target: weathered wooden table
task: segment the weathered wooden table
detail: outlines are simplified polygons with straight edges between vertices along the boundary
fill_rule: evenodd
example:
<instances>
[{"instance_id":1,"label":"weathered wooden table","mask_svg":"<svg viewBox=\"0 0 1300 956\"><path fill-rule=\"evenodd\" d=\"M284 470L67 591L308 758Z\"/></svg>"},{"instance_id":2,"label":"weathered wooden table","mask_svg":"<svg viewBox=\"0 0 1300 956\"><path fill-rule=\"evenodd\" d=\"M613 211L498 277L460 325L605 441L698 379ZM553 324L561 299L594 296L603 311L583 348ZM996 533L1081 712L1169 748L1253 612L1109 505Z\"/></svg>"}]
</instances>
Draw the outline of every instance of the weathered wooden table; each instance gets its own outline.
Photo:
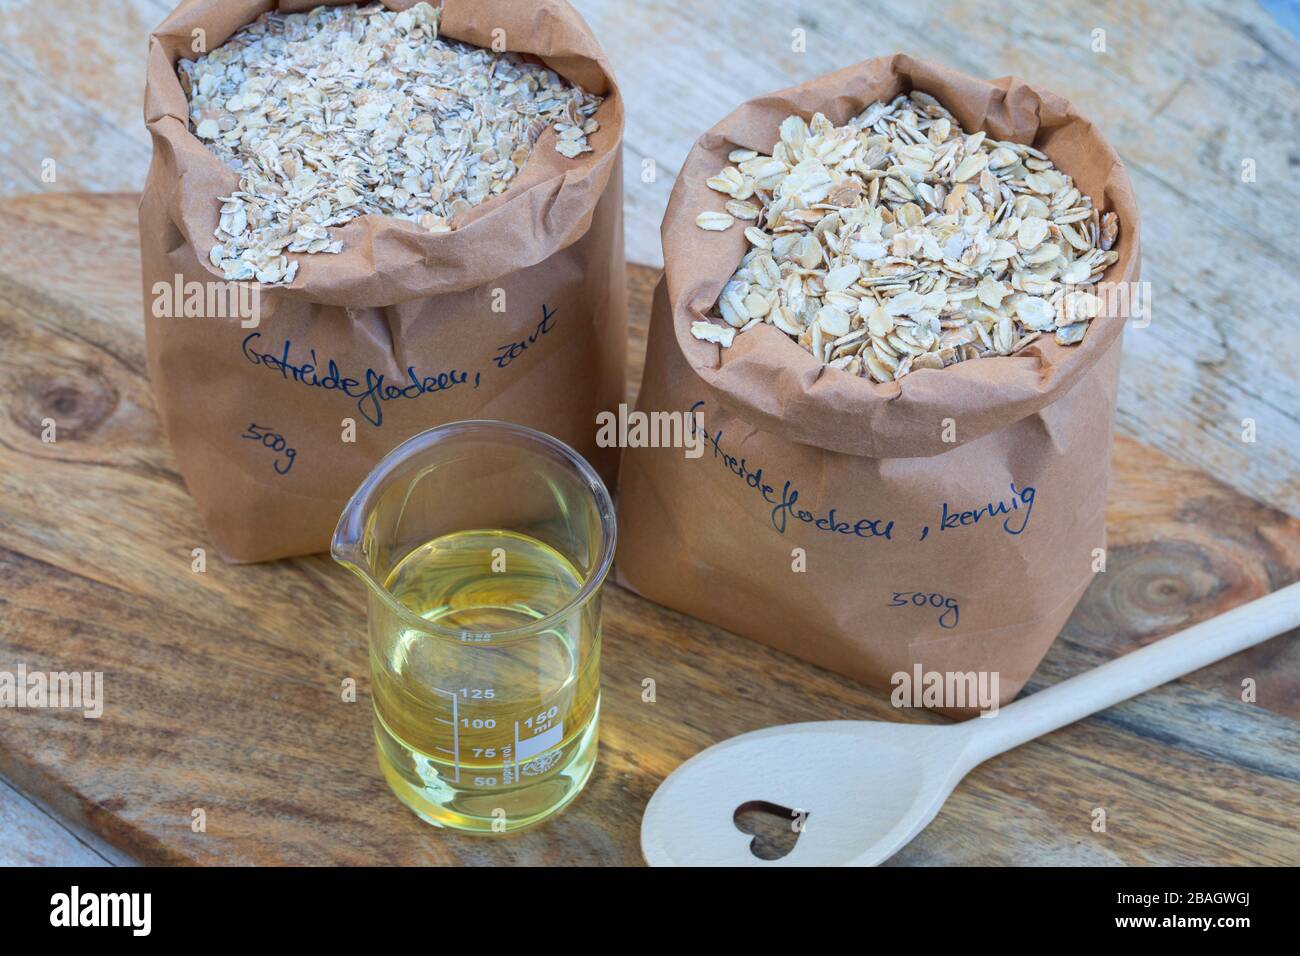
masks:
<instances>
[{"instance_id":1,"label":"weathered wooden table","mask_svg":"<svg viewBox=\"0 0 1300 956\"><path fill-rule=\"evenodd\" d=\"M325 555L241 568L211 561L205 573L192 572L190 549L208 541L161 435L146 380L133 196L31 197L0 204L0 470L0 670L103 670L105 706L99 721L60 710L0 710L0 772L31 804L0 785L0 857L202 863L636 863L641 811L659 781L680 762L713 741L776 723L831 718L939 719L895 711L882 694L609 587L606 595L601 758L587 792L555 820L512 838L471 838L427 828L389 796L372 755L362 589ZM960 784L937 820L895 860L900 863L1300 863L1300 640L1284 636L985 764ZM1098 577L1030 685L1040 687L1300 578L1300 523L1131 438L1119 437L1115 451L1108 570ZM632 268L632 395L636 390L653 271ZM19 834L51 826L45 812L66 828L21 852ZM342 703L339 684L351 676L363 687L357 703ZM41 443L41 421L60 421L60 441ZM1256 682L1258 703L1241 702L1242 680ZM640 698L644 677L657 681L657 702ZM1095 808L1106 810L1106 833L1091 830ZM194 810L205 811L206 833L191 830Z\"/></svg>"}]
</instances>

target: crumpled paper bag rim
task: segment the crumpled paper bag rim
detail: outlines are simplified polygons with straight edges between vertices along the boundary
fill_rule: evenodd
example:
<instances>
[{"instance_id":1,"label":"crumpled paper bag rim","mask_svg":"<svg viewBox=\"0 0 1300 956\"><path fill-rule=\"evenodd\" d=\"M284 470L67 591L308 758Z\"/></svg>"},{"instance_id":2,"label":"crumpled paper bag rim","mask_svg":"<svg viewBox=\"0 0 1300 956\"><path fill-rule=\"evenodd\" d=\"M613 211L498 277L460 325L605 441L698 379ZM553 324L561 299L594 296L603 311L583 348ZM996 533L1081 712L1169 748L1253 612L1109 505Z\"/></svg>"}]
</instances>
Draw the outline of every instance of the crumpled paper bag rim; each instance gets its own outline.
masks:
<instances>
[{"instance_id":1,"label":"crumpled paper bag rim","mask_svg":"<svg viewBox=\"0 0 1300 956\"><path fill-rule=\"evenodd\" d=\"M739 227L718 233L700 231L693 220L701 211L719 209L726 198L705 186L705 180L727 164L727 152L743 147L769 154L778 137L779 121L793 112L808 118L818 110L840 125L874 101L916 89L933 94L971 132L983 129L996 138L1030 143L1045 152L1103 212L1114 211L1120 218L1119 259L1105 273L1102 282L1132 282L1138 279L1140 226L1135 197L1121 159L1095 126L1062 97L1011 76L990 82L900 53L867 61L745 103L698 139L678 176L662 226L666 278L677 343L706 395L737 409L755 425L797 442L869 458L934 456L1034 413L1069 390L1119 338L1126 310L1095 318L1082 344L1064 348L1045 335L1016 356L979 359L936 370L916 370L897 382L881 384L825 367L776 328L764 324L736 337L730 350L696 339L690 333L691 322L705 318L748 246ZM945 441L943 424L948 419L956 424L955 441Z\"/></svg>"},{"instance_id":2,"label":"crumpled paper bag rim","mask_svg":"<svg viewBox=\"0 0 1300 956\"><path fill-rule=\"evenodd\" d=\"M554 151L556 135L551 127L539 138L527 163L504 193L473 208L451 233L432 234L411 223L385 216L365 215L330 231L345 247L339 255L288 254L301 265L293 284L271 286L275 293L343 307L381 307L477 287L541 262L581 238L589 228L595 207L617 165L624 125L624 104L608 60L585 21L565 0L539 0L524 6L506 0L443 0L439 36L490 48L494 29L504 29L507 50L534 57L563 77L605 97L595 116L601 128L587 139L594 150L569 161ZM186 0L151 33L144 117L157 151L162 149L175 172L166 202L170 219L197 251L202 266L215 280L226 281L209 259L219 218L220 197L238 189L238 176L189 131L188 102L176 74L176 62L189 51L194 29L205 30L207 50L215 49L237 30L271 9L295 14L323 6L347 5L350 0ZM392 10L406 10L420 0L377 0Z\"/></svg>"}]
</instances>

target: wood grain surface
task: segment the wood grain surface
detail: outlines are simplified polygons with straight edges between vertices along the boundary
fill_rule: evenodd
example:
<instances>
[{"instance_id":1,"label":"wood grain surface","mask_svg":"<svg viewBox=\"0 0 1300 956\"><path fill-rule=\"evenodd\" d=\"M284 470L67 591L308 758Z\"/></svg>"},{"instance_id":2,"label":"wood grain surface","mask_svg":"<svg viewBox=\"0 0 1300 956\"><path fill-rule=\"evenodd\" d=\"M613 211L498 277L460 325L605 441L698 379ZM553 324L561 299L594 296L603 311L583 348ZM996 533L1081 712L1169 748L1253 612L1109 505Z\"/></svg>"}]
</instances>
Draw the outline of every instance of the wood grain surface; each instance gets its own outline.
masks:
<instances>
[{"instance_id":1,"label":"wood grain surface","mask_svg":"<svg viewBox=\"0 0 1300 956\"><path fill-rule=\"evenodd\" d=\"M587 791L564 814L533 830L508 838L471 838L424 826L389 795L372 755L362 587L325 555L241 568L210 561L204 574L191 572L191 549L209 544L159 431L146 379L133 196L33 196L0 206L0 373L0 670L102 670L106 710L98 721L64 710L0 710L0 775L80 833L92 834L117 854L156 863L395 863L636 864L640 813L657 784L680 762L714 741L776 723L831 718L940 719L892 709L884 695L610 587L606 593L600 762ZM1292 633L982 765L961 784L935 821L896 863L1300 864L1300 643ZM1300 522L1123 436L1115 447L1109 560L1032 682L1040 687L1300 578ZM652 270L632 268L632 395L640 365ZM40 422L50 416L61 424L57 444L41 443ZM363 688L357 703L342 703L339 686L350 676ZM641 681L655 678L657 702L642 702ZM1107 832L1091 831L1093 809L1106 809ZM1257 685L1257 703L1240 700L1247 677ZM195 809L205 811L206 833L191 829Z\"/></svg>"},{"instance_id":2,"label":"wood grain surface","mask_svg":"<svg viewBox=\"0 0 1300 956\"><path fill-rule=\"evenodd\" d=\"M59 821L45 813L28 799L0 779L0 867L29 866L87 866L102 867L110 864L105 858L81 841Z\"/></svg>"}]
</instances>

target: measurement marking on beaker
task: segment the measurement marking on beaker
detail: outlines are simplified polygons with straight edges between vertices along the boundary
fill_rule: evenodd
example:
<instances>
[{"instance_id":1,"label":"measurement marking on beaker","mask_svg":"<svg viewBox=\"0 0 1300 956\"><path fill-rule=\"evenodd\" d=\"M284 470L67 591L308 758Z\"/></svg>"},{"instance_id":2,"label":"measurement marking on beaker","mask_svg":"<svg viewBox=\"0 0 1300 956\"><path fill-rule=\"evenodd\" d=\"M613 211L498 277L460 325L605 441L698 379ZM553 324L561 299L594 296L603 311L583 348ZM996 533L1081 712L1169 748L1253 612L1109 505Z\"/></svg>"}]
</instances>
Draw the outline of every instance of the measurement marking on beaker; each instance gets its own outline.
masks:
<instances>
[{"instance_id":1,"label":"measurement marking on beaker","mask_svg":"<svg viewBox=\"0 0 1300 956\"><path fill-rule=\"evenodd\" d=\"M544 732L538 733L528 739L517 749L516 760L531 760L563 742L563 722L556 722Z\"/></svg>"},{"instance_id":2,"label":"measurement marking on beaker","mask_svg":"<svg viewBox=\"0 0 1300 956\"><path fill-rule=\"evenodd\" d=\"M519 756L520 752L519 725L519 721L514 721L514 747L513 751L514 765L514 783L518 784L521 780L521 768Z\"/></svg>"},{"instance_id":3,"label":"measurement marking on beaker","mask_svg":"<svg viewBox=\"0 0 1300 956\"><path fill-rule=\"evenodd\" d=\"M458 699L455 693L433 687L434 692L445 694L451 698L452 704L453 749L449 751L443 751L453 754L455 761L455 775L454 782L460 783L460 763L458 729Z\"/></svg>"}]
</instances>

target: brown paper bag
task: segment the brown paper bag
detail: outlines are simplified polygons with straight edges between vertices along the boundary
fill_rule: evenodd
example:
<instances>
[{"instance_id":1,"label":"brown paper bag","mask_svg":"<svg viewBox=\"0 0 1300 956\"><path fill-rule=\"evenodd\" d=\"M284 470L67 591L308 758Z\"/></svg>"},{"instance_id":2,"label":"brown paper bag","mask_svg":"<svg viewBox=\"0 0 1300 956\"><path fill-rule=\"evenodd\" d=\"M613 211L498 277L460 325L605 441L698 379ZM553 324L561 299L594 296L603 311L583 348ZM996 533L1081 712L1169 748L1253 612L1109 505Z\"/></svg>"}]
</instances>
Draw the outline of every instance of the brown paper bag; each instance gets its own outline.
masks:
<instances>
[{"instance_id":1,"label":"brown paper bag","mask_svg":"<svg viewBox=\"0 0 1300 956\"><path fill-rule=\"evenodd\" d=\"M648 598L881 688L890 688L892 675L997 673L999 701L1011 700L1031 674L1090 581L1104 541L1104 509L1124 314L1098 317L1081 344L1067 348L1041 339L1014 357L971 360L942 370L919 370L887 386L827 368L769 324L739 335L728 351L691 337L689 325L709 311L746 250L741 230L707 234L693 225L696 214L717 204L705 184L736 147L770 152L784 116L821 111L839 126L870 104L916 88L935 95L968 129L1040 147L1104 211L1116 211L1121 221L1119 256L1104 281L1131 282L1138 278L1138 217L1132 190L1118 157L1096 129L1061 98L1010 77L991 83L900 55L876 59L746 104L698 139L678 180L662 227L666 270L655 296L639 411L701 411L707 439L703 456L692 461L678 448L628 448L623 455L619 501L618 580Z\"/></svg>"},{"instance_id":2,"label":"brown paper bag","mask_svg":"<svg viewBox=\"0 0 1300 956\"><path fill-rule=\"evenodd\" d=\"M219 551L229 560L256 561L326 549L341 507L380 457L410 435L441 423L472 418L502 419L538 428L574 446L612 481L617 452L595 447L595 414L618 403L623 391L626 315L622 223L621 145L624 107L608 62L586 24L564 0L444 0L440 35L491 47L494 29L503 28L507 49L532 55L565 78L603 96L591 152L569 161L554 151L555 131L548 128L508 191L474 208L454 232L436 235L389 217L365 216L331 232L345 245L340 255L296 256L301 268L291 286L260 289L260 323L247 329L239 318L156 316L159 284L225 282L209 262L221 197L237 187L237 177L189 131L187 102L174 70L179 57L190 57L194 31L203 29L208 50L276 5L268 0L189 0L153 32L144 111L155 149L140 211L149 367L156 403L183 476ZM279 8L299 13L320 3L283 0ZM410 8L416 0L383 0L392 9ZM355 423L353 441L347 440L345 418ZM505 312L493 311L504 293Z\"/></svg>"}]
</instances>

